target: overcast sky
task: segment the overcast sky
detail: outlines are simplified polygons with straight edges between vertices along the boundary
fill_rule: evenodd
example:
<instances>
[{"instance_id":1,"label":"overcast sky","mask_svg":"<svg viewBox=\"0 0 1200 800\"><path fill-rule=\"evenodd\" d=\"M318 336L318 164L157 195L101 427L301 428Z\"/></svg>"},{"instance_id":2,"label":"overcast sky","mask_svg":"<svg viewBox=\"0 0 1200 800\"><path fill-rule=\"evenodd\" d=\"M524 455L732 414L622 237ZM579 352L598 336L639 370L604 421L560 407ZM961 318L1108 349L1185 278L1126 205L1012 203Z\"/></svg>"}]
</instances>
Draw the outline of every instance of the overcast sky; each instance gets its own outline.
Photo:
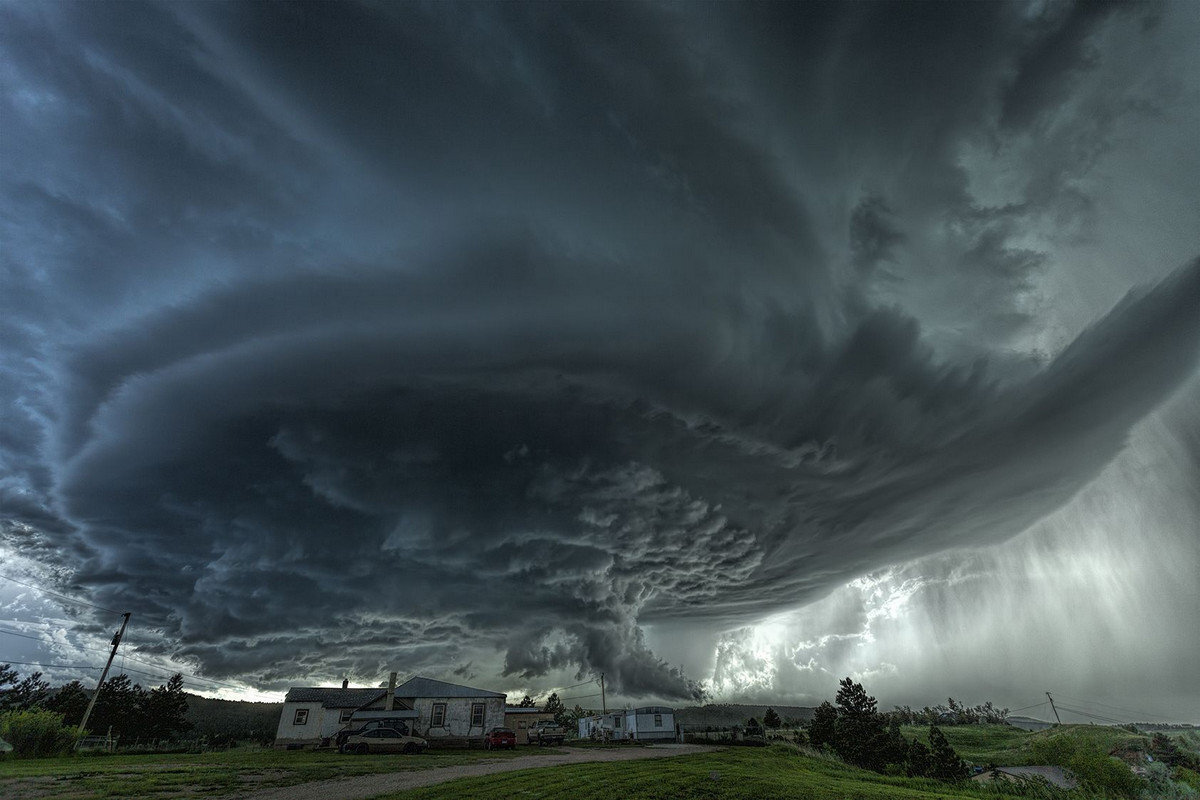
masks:
<instances>
[{"instance_id":1,"label":"overcast sky","mask_svg":"<svg viewBox=\"0 0 1200 800\"><path fill-rule=\"evenodd\" d=\"M1200 3L492 4L15 4L0 5L0 574L131 616L127 668L178 668L265 697L294 685L377 684L390 669L534 695L605 672L611 697L687 704L699 696L806 704L828 698L851 673L886 705L960 698L1022 707L1050 690L1130 713L1200 720L1200 379ZM94 677L117 616L0 580L0 660L47 663L55 680Z\"/></svg>"}]
</instances>

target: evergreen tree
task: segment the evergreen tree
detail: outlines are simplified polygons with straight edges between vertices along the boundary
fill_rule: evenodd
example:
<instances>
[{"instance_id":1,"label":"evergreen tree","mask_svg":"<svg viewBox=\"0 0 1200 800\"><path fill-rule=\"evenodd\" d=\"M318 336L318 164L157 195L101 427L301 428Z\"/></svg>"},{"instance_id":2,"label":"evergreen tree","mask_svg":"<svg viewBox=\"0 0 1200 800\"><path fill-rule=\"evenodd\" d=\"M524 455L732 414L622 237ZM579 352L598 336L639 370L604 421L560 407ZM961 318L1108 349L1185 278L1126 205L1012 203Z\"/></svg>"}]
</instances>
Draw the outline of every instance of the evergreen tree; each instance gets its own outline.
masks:
<instances>
[{"instance_id":1,"label":"evergreen tree","mask_svg":"<svg viewBox=\"0 0 1200 800\"><path fill-rule=\"evenodd\" d=\"M50 688L48 682L42 680L42 672L36 672L18 682L18 673L6 663L0 667L0 711L11 710L32 710L41 707L49 694Z\"/></svg>"},{"instance_id":2,"label":"evergreen tree","mask_svg":"<svg viewBox=\"0 0 1200 800\"><path fill-rule=\"evenodd\" d=\"M808 725L808 735L811 746L817 749L833 745L836 730L837 712L831 703L825 701L816 709L813 718Z\"/></svg>"},{"instance_id":3,"label":"evergreen tree","mask_svg":"<svg viewBox=\"0 0 1200 800\"><path fill-rule=\"evenodd\" d=\"M82 719L87 707L90 697L80 681L72 681L62 687L45 702L44 707L49 710L63 715L64 724L71 726L77 726Z\"/></svg>"},{"instance_id":4,"label":"evergreen tree","mask_svg":"<svg viewBox=\"0 0 1200 800\"><path fill-rule=\"evenodd\" d=\"M188 705L183 689L182 674L176 673L166 684L151 691L144 699L144 730L138 734L155 741L170 739L176 733L188 729L191 725L185 718Z\"/></svg>"},{"instance_id":5,"label":"evergreen tree","mask_svg":"<svg viewBox=\"0 0 1200 800\"><path fill-rule=\"evenodd\" d=\"M768 708L764 715L763 720L764 727L772 729L777 729L782 726L782 722L776 711L772 708Z\"/></svg>"},{"instance_id":6,"label":"evergreen tree","mask_svg":"<svg viewBox=\"0 0 1200 800\"><path fill-rule=\"evenodd\" d=\"M518 705L518 707L523 708L528 708L535 707L536 704L532 697L528 695L525 695Z\"/></svg>"},{"instance_id":7,"label":"evergreen tree","mask_svg":"<svg viewBox=\"0 0 1200 800\"><path fill-rule=\"evenodd\" d=\"M880 761L886 765L898 765L903 767L907 762L909 747L909 741L905 739L900 730L901 722L898 716L892 716L888 718L886 730L879 743Z\"/></svg>"},{"instance_id":8,"label":"evergreen tree","mask_svg":"<svg viewBox=\"0 0 1200 800\"><path fill-rule=\"evenodd\" d=\"M914 739L909 745L905 765L905 772L910 777L925 777L929 775L930 769L930 750L920 739Z\"/></svg>"},{"instance_id":9,"label":"evergreen tree","mask_svg":"<svg viewBox=\"0 0 1200 800\"><path fill-rule=\"evenodd\" d=\"M114 736L133 738L139 736L144 728L145 692L140 685L133 684L127 675L121 674L106 681L100 688L98 697L88 724L89 729L96 735L105 735L111 725Z\"/></svg>"},{"instance_id":10,"label":"evergreen tree","mask_svg":"<svg viewBox=\"0 0 1200 800\"><path fill-rule=\"evenodd\" d=\"M834 749L848 763L867 769L882 771L885 763L884 745L887 739L882 718L877 711L876 699L867 694L861 684L855 683L848 677L841 681L836 697L837 707L837 717L834 740Z\"/></svg>"},{"instance_id":11,"label":"evergreen tree","mask_svg":"<svg viewBox=\"0 0 1200 800\"><path fill-rule=\"evenodd\" d=\"M929 731L930 747L930 768L927 775L938 780L953 782L964 780L969 776L969 769L964 761L949 744L944 735L936 726L931 726Z\"/></svg>"},{"instance_id":12,"label":"evergreen tree","mask_svg":"<svg viewBox=\"0 0 1200 800\"><path fill-rule=\"evenodd\" d=\"M552 693L548 699L543 709L544 712L553 714L556 724L563 725L567 724L565 705L556 693Z\"/></svg>"}]
</instances>

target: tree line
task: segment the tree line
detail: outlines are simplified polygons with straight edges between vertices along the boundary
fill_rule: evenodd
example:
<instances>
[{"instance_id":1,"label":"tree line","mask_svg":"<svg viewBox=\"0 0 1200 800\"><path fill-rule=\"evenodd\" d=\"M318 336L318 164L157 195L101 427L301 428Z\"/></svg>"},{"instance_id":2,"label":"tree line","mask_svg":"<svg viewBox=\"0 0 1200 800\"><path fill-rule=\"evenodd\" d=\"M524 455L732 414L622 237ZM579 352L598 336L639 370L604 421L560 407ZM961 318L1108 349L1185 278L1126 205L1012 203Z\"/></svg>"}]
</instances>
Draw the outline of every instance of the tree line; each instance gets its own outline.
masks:
<instances>
[{"instance_id":1,"label":"tree line","mask_svg":"<svg viewBox=\"0 0 1200 800\"><path fill-rule=\"evenodd\" d=\"M176 673L165 684L146 690L123 673L107 680L101 686L87 726L89 732L104 735L153 743L171 740L191 726L185 718L188 706L181 673ZM23 678L7 663L0 667L0 725L11 731L15 724L19 730L37 730L40 737L53 739L58 735L41 729L51 724L64 728L76 728L82 720L92 695L78 680L53 689L39 671Z\"/></svg>"},{"instance_id":2,"label":"tree line","mask_svg":"<svg viewBox=\"0 0 1200 800\"><path fill-rule=\"evenodd\" d=\"M998 724L1007 724L1009 708L998 708L990 701L974 706L968 706L950 697L946 705L927 706L917 711L908 706L895 706L893 711L886 713L899 719L902 724L915 725Z\"/></svg>"}]
</instances>

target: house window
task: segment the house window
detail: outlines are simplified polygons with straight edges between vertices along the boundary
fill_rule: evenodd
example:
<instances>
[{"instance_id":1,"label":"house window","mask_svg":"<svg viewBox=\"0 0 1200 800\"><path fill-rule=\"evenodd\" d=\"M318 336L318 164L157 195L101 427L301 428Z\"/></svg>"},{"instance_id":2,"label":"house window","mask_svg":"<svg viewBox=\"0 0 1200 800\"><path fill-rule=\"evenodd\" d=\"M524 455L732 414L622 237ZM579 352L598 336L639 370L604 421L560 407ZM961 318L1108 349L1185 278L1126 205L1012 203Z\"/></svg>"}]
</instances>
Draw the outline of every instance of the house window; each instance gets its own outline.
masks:
<instances>
[{"instance_id":1,"label":"house window","mask_svg":"<svg viewBox=\"0 0 1200 800\"><path fill-rule=\"evenodd\" d=\"M662 727L662 714L656 714L654 718L654 726L657 728Z\"/></svg>"},{"instance_id":2,"label":"house window","mask_svg":"<svg viewBox=\"0 0 1200 800\"><path fill-rule=\"evenodd\" d=\"M339 717L339 723L343 724L350 722L353 714L353 710L341 710Z\"/></svg>"},{"instance_id":3,"label":"house window","mask_svg":"<svg viewBox=\"0 0 1200 800\"><path fill-rule=\"evenodd\" d=\"M484 703L473 703L471 707L471 727L483 727L485 720L485 709L486 707Z\"/></svg>"},{"instance_id":4,"label":"house window","mask_svg":"<svg viewBox=\"0 0 1200 800\"><path fill-rule=\"evenodd\" d=\"M613 720L614 724L614 728L620 728L621 726L621 721L620 717L614 717Z\"/></svg>"},{"instance_id":5,"label":"house window","mask_svg":"<svg viewBox=\"0 0 1200 800\"><path fill-rule=\"evenodd\" d=\"M446 713L446 703L433 703L432 708L430 725L435 728L444 726Z\"/></svg>"},{"instance_id":6,"label":"house window","mask_svg":"<svg viewBox=\"0 0 1200 800\"><path fill-rule=\"evenodd\" d=\"M293 722L294 725L304 725L308 722L309 710L301 708L302 709L296 709Z\"/></svg>"}]
</instances>

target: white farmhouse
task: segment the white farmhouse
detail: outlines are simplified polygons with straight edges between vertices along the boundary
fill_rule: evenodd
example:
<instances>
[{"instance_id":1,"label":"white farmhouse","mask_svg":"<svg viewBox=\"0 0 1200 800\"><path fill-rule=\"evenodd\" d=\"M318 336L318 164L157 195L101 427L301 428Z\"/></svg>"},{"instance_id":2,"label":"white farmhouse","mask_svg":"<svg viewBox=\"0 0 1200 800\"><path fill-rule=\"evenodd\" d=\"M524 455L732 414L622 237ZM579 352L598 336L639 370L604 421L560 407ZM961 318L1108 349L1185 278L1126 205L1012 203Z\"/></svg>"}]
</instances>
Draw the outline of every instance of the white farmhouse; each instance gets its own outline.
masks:
<instances>
[{"instance_id":1,"label":"white farmhouse","mask_svg":"<svg viewBox=\"0 0 1200 800\"><path fill-rule=\"evenodd\" d=\"M415 734L427 738L431 744L481 740L489 729L504 726L506 694L415 676L394 689L390 704L387 689L349 689L344 682L342 688L292 688L286 695L275 742L276 747L294 748L329 744L339 730L382 720L403 720Z\"/></svg>"},{"instance_id":2,"label":"white farmhouse","mask_svg":"<svg viewBox=\"0 0 1200 800\"><path fill-rule=\"evenodd\" d=\"M578 733L581 738L624 739L633 739L647 741L674 741L678 737L673 708L661 706L647 706L579 718L578 723Z\"/></svg>"}]
</instances>

